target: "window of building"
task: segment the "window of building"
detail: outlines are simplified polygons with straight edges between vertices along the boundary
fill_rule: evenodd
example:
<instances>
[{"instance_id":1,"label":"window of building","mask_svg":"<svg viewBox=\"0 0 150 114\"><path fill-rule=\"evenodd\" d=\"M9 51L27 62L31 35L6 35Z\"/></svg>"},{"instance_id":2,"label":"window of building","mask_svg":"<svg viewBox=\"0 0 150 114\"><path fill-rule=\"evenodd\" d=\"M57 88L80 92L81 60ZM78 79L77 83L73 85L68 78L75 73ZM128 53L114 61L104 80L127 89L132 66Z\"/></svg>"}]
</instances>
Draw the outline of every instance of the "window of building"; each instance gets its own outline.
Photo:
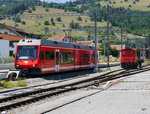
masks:
<instances>
[{"instance_id":1,"label":"window of building","mask_svg":"<svg viewBox=\"0 0 150 114\"><path fill-rule=\"evenodd\" d=\"M44 51L41 51L40 54L40 60L44 60Z\"/></svg>"},{"instance_id":2,"label":"window of building","mask_svg":"<svg viewBox=\"0 0 150 114\"><path fill-rule=\"evenodd\" d=\"M13 44L13 41L9 41L9 46L11 47L15 46Z\"/></svg>"},{"instance_id":3,"label":"window of building","mask_svg":"<svg viewBox=\"0 0 150 114\"><path fill-rule=\"evenodd\" d=\"M46 60L54 60L54 52L48 51L46 51Z\"/></svg>"},{"instance_id":4,"label":"window of building","mask_svg":"<svg viewBox=\"0 0 150 114\"><path fill-rule=\"evenodd\" d=\"M4 34L8 34L8 32L4 32Z\"/></svg>"},{"instance_id":5,"label":"window of building","mask_svg":"<svg viewBox=\"0 0 150 114\"><path fill-rule=\"evenodd\" d=\"M63 64L67 64L75 62L74 61L74 54L71 52L61 52L60 55L60 63Z\"/></svg>"},{"instance_id":6,"label":"window of building","mask_svg":"<svg viewBox=\"0 0 150 114\"><path fill-rule=\"evenodd\" d=\"M81 63L85 63L83 64L87 63L90 63L90 54L88 53L82 53L81 56Z\"/></svg>"},{"instance_id":7,"label":"window of building","mask_svg":"<svg viewBox=\"0 0 150 114\"><path fill-rule=\"evenodd\" d=\"M9 51L9 56L13 56L13 51Z\"/></svg>"}]
</instances>

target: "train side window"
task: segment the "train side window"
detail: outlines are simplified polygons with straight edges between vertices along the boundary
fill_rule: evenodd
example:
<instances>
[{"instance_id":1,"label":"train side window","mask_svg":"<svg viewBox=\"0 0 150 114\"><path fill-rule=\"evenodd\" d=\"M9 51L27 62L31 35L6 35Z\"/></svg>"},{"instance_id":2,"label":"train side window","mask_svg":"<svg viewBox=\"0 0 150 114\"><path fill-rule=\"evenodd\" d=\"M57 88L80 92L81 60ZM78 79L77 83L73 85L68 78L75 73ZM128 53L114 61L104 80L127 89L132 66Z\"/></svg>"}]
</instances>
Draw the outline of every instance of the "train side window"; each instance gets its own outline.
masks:
<instances>
[{"instance_id":1,"label":"train side window","mask_svg":"<svg viewBox=\"0 0 150 114\"><path fill-rule=\"evenodd\" d=\"M60 55L60 63L63 64L70 64L74 62L74 54L71 52L61 52Z\"/></svg>"},{"instance_id":2,"label":"train side window","mask_svg":"<svg viewBox=\"0 0 150 114\"><path fill-rule=\"evenodd\" d=\"M86 53L82 53L81 56L81 62L84 63L90 63L90 54Z\"/></svg>"},{"instance_id":3,"label":"train side window","mask_svg":"<svg viewBox=\"0 0 150 114\"><path fill-rule=\"evenodd\" d=\"M92 58L95 59L95 54L96 53L92 54Z\"/></svg>"},{"instance_id":4,"label":"train side window","mask_svg":"<svg viewBox=\"0 0 150 114\"><path fill-rule=\"evenodd\" d=\"M130 51L130 55L133 55L134 53L134 51Z\"/></svg>"},{"instance_id":5,"label":"train side window","mask_svg":"<svg viewBox=\"0 0 150 114\"><path fill-rule=\"evenodd\" d=\"M126 53L126 51L122 51L122 55L125 55Z\"/></svg>"},{"instance_id":6,"label":"train side window","mask_svg":"<svg viewBox=\"0 0 150 114\"><path fill-rule=\"evenodd\" d=\"M40 60L44 60L44 51L41 51L40 54Z\"/></svg>"},{"instance_id":7,"label":"train side window","mask_svg":"<svg viewBox=\"0 0 150 114\"><path fill-rule=\"evenodd\" d=\"M46 51L46 60L54 60L54 52L48 51Z\"/></svg>"}]
</instances>

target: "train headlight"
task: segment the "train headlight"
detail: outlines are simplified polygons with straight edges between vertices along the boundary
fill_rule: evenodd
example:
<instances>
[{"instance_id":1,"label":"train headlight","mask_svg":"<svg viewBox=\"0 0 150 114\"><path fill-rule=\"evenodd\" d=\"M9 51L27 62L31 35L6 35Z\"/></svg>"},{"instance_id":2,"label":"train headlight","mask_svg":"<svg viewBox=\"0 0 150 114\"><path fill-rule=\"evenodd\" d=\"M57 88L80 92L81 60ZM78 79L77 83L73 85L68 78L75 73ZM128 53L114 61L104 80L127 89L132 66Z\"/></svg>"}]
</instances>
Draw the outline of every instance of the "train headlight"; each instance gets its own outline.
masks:
<instances>
[{"instance_id":1,"label":"train headlight","mask_svg":"<svg viewBox=\"0 0 150 114\"><path fill-rule=\"evenodd\" d=\"M32 65L34 67L37 65Z\"/></svg>"},{"instance_id":2,"label":"train headlight","mask_svg":"<svg viewBox=\"0 0 150 114\"><path fill-rule=\"evenodd\" d=\"M16 67L19 67L21 65L16 65Z\"/></svg>"}]
</instances>

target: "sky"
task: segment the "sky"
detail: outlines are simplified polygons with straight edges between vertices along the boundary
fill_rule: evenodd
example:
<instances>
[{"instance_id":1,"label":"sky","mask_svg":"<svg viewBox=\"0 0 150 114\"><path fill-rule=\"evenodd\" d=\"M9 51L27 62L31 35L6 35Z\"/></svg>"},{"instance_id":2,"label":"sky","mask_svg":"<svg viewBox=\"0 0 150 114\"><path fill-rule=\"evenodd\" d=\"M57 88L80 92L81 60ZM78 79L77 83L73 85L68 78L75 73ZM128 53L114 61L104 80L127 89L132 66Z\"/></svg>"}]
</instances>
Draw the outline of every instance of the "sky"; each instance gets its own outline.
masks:
<instances>
[{"instance_id":1,"label":"sky","mask_svg":"<svg viewBox=\"0 0 150 114\"><path fill-rule=\"evenodd\" d=\"M60 3L64 3L70 1L75 1L73 0L40 0L43 1L51 2Z\"/></svg>"}]
</instances>

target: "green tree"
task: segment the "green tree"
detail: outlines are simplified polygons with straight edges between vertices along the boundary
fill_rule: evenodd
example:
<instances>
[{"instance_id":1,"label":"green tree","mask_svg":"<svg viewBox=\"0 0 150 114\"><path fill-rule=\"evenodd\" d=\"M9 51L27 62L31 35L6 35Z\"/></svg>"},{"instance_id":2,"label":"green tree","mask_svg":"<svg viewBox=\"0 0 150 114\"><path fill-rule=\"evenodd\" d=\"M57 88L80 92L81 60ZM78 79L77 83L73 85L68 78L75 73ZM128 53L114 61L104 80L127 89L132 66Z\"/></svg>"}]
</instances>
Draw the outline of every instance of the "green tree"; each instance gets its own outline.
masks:
<instances>
[{"instance_id":1,"label":"green tree","mask_svg":"<svg viewBox=\"0 0 150 114\"><path fill-rule=\"evenodd\" d=\"M47 12L49 12L49 9L47 8L44 10Z\"/></svg>"},{"instance_id":2,"label":"green tree","mask_svg":"<svg viewBox=\"0 0 150 114\"><path fill-rule=\"evenodd\" d=\"M82 18L79 16L77 19L78 21L82 21Z\"/></svg>"},{"instance_id":3,"label":"green tree","mask_svg":"<svg viewBox=\"0 0 150 114\"><path fill-rule=\"evenodd\" d=\"M13 20L15 22L19 22L20 23L21 22L21 18L19 17L14 17Z\"/></svg>"},{"instance_id":4,"label":"green tree","mask_svg":"<svg viewBox=\"0 0 150 114\"><path fill-rule=\"evenodd\" d=\"M55 19L59 22L63 21L61 19L61 18L62 17L59 17Z\"/></svg>"},{"instance_id":5,"label":"green tree","mask_svg":"<svg viewBox=\"0 0 150 114\"><path fill-rule=\"evenodd\" d=\"M32 13L32 10L30 9L29 8L28 13Z\"/></svg>"},{"instance_id":6,"label":"green tree","mask_svg":"<svg viewBox=\"0 0 150 114\"><path fill-rule=\"evenodd\" d=\"M45 25L49 25L50 24L49 21L45 21L44 24Z\"/></svg>"},{"instance_id":7,"label":"green tree","mask_svg":"<svg viewBox=\"0 0 150 114\"><path fill-rule=\"evenodd\" d=\"M50 28L46 27L44 29L45 34L50 30L48 29Z\"/></svg>"},{"instance_id":8,"label":"green tree","mask_svg":"<svg viewBox=\"0 0 150 114\"><path fill-rule=\"evenodd\" d=\"M21 25L26 25L26 22L24 21L20 22L23 24Z\"/></svg>"},{"instance_id":9,"label":"green tree","mask_svg":"<svg viewBox=\"0 0 150 114\"><path fill-rule=\"evenodd\" d=\"M111 51L111 55L115 57L118 57L118 53L119 53L116 48L112 48Z\"/></svg>"},{"instance_id":10,"label":"green tree","mask_svg":"<svg viewBox=\"0 0 150 114\"><path fill-rule=\"evenodd\" d=\"M70 28L75 29L79 29L80 27L79 23L75 23L72 19L72 21L69 25Z\"/></svg>"},{"instance_id":11,"label":"green tree","mask_svg":"<svg viewBox=\"0 0 150 114\"><path fill-rule=\"evenodd\" d=\"M32 10L35 11L36 9L36 7L34 6L32 6Z\"/></svg>"},{"instance_id":12,"label":"green tree","mask_svg":"<svg viewBox=\"0 0 150 114\"><path fill-rule=\"evenodd\" d=\"M55 26L55 22L50 23L53 25L51 26Z\"/></svg>"},{"instance_id":13,"label":"green tree","mask_svg":"<svg viewBox=\"0 0 150 114\"><path fill-rule=\"evenodd\" d=\"M54 22L54 19L52 18L49 20L52 22Z\"/></svg>"}]
</instances>

